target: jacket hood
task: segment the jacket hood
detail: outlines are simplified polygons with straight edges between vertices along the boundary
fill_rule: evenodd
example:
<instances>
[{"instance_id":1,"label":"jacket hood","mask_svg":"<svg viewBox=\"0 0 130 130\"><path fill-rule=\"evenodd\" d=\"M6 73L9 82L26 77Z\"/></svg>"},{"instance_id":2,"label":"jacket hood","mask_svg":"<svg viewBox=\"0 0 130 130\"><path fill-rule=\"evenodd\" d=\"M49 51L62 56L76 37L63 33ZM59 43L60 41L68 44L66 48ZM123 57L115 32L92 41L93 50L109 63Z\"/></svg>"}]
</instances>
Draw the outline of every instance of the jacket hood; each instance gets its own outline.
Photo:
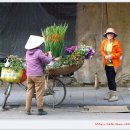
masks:
<instances>
[{"instance_id":1,"label":"jacket hood","mask_svg":"<svg viewBox=\"0 0 130 130\"><path fill-rule=\"evenodd\" d=\"M30 50L27 50L27 54L30 55L34 54L38 49L34 49Z\"/></svg>"}]
</instances>

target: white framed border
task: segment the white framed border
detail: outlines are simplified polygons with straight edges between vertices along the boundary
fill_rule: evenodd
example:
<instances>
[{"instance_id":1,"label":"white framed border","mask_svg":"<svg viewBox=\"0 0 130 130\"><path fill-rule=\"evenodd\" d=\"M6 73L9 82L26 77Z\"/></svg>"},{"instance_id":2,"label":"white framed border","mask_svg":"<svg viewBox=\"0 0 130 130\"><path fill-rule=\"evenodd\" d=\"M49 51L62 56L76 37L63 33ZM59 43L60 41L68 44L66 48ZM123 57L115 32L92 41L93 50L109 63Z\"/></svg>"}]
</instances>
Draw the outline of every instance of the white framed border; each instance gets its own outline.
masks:
<instances>
[{"instance_id":1,"label":"white framed border","mask_svg":"<svg viewBox=\"0 0 130 130\"><path fill-rule=\"evenodd\" d=\"M114 129L123 130L130 130L130 120L97 120L50 120L42 119L34 120L36 119L26 120L18 120L12 119L14 120L0 120L0 130L94 130L110 130L108 129L116 130Z\"/></svg>"}]
</instances>

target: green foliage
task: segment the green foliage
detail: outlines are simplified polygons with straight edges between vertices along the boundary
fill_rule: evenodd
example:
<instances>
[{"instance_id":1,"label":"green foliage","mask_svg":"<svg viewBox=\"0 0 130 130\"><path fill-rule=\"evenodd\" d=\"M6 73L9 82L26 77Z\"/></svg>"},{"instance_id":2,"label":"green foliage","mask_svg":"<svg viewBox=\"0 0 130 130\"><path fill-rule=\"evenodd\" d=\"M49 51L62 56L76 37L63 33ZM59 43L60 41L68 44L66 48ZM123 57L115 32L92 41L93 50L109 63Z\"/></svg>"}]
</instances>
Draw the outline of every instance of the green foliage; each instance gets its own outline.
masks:
<instances>
[{"instance_id":1,"label":"green foliage","mask_svg":"<svg viewBox=\"0 0 130 130\"><path fill-rule=\"evenodd\" d=\"M67 55L65 56L67 57L63 57L59 60L54 62L55 63L51 66L49 67L54 68L59 68L63 66L67 66L75 64L76 65L83 64L84 60L85 60L87 55L90 51L90 48L92 47L84 45L80 45L79 47L74 50L71 54Z\"/></svg>"},{"instance_id":2,"label":"green foliage","mask_svg":"<svg viewBox=\"0 0 130 130\"><path fill-rule=\"evenodd\" d=\"M10 64L10 68L11 68L16 71L20 70L18 69L23 69L24 67L24 61L25 63L24 59L20 58L16 57L18 56L10 55L9 58Z\"/></svg>"},{"instance_id":3,"label":"green foliage","mask_svg":"<svg viewBox=\"0 0 130 130\"><path fill-rule=\"evenodd\" d=\"M42 34L42 35L45 39L45 52L51 51L53 56L53 57L57 57L60 56L64 46L64 40L65 34L68 28L68 24L65 23L64 25L60 24L62 25L57 25L55 24L51 26L48 26L46 29L42 30L41 28Z\"/></svg>"},{"instance_id":4,"label":"green foliage","mask_svg":"<svg viewBox=\"0 0 130 130\"><path fill-rule=\"evenodd\" d=\"M0 63L0 68L4 67L4 63Z\"/></svg>"}]
</instances>

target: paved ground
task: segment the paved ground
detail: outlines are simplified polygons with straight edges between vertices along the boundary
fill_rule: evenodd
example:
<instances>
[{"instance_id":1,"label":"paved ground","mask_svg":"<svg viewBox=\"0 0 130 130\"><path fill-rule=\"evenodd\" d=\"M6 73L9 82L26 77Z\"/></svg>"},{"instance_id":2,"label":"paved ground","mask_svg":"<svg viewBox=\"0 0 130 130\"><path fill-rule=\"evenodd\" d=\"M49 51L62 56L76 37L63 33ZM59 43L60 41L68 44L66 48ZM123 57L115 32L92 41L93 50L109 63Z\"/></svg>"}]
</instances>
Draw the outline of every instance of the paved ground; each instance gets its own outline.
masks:
<instances>
[{"instance_id":1,"label":"paved ground","mask_svg":"<svg viewBox=\"0 0 130 130\"><path fill-rule=\"evenodd\" d=\"M66 106L64 107L73 106L71 107L76 106L93 105L125 105L130 106L130 94L128 90L128 88L124 87L118 87L118 91L119 101L113 102L109 102L103 99L107 91L107 88L105 87L100 87L100 88L96 90L93 86L88 86L90 87L66 87L67 91L65 100L64 101L61 106ZM25 91L22 89L16 86L12 88L12 90L10 95L8 99L8 104L24 106L25 104ZM5 87L1 87L0 90L0 105L2 105L2 101L4 100L4 95ZM35 104L35 101L33 101L33 104Z\"/></svg>"},{"instance_id":2,"label":"paved ground","mask_svg":"<svg viewBox=\"0 0 130 130\"><path fill-rule=\"evenodd\" d=\"M109 102L103 99L107 91L107 89L106 87L102 87L96 90L93 86L88 86L90 87L69 87L65 88L67 89L66 97L64 101L61 105L54 109L51 107L45 106L48 110L53 111L51 112L58 110L58 111L63 108L66 110L70 109L68 110L70 111L71 110L71 112L76 110L76 111L80 108L84 107L85 106L122 106L122 105L126 106L130 106L130 94L128 90L128 88L124 87L119 87L118 89L119 101L113 102ZM20 109L23 111L24 111L25 103L25 91L22 89L16 86L12 88L12 90L10 95L7 101L7 104L12 106L10 111L17 110L15 109ZM0 90L0 105L1 107L4 99L4 95L5 87L1 87ZM34 109L36 107L36 103L34 98L32 104ZM72 111L71 109L72 108Z\"/></svg>"},{"instance_id":3,"label":"paved ground","mask_svg":"<svg viewBox=\"0 0 130 130\"><path fill-rule=\"evenodd\" d=\"M110 102L103 100L104 97L106 93L107 89L106 87L102 87L96 90L93 86L88 86L90 87L67 87L67 94L65 99L63 103L58 108L54 108L46 106L45 105L45 109L48 111L48 115L44 116L37 116L37 113L35 100L33 100L32 113L32 115L30 116L25 115L25 109L24 111L25 103L25 91L22 89L18 87L13 87L11 94L8 99L8 105L12 105L8 111L0 111L0 118L3 122L3 120L12 119L26 120L30 120L37 119L41 121L50 120L50 121L55 120L53 121L58 120L63 121L61 120L66 120L66 122L69 120L73 120L77 121L79 120L86 121L90 121L97 120L95 121L104 120L114 120L118 121L123 119L123 121L128 120L130 125L130 113L96 113L84 112L82 111L85 105L86 106L126 106L130 107L130 94L128 90L128 88L123 87L119 87L118 89L119 101L114 102ZM1 106L4 99L4 94L5 88L1 86L0 91L0 106ZM126 128L129 126L125 127Z\"/></svg>"}]
</instances>

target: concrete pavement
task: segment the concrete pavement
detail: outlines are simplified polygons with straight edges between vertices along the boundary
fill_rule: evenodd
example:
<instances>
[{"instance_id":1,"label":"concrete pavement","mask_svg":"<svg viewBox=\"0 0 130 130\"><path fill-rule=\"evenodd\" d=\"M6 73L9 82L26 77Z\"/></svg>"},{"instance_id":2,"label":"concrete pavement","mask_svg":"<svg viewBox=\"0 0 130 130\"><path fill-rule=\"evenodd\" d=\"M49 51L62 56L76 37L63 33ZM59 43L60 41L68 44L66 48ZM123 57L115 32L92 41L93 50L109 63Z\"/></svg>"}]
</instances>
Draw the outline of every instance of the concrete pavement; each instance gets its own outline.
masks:
<instances>
[{"instance_id":1,"label":"concrete pavement","mask_svg":"<svg viewBox=\"0 0 130 130\"><path fill-rule=\"evenodd\" d=\"M81 86L77 87L66 87L67 91L65 100L64 101L60 106L60 107L65 106L63 107L77 106L94 105L109 105L107 106L116 105L123 105L130 106L130 93L128 89L129 88L123 87L118 87L118 91L119 101L111 102L107 102L109 101L103 100L103 99L108 90L107 89L106 87L101 87L98 89L97 90L92 86L80 87ZM26 92L24 90L17 86L14 86L12 89L12 90L7 102L9 104L23 106L25 106L25 96ZM6 88L4 87L0 87L0 104L1 106L4 99L4 92ZM35 107L35 100L33 100L33 104Z\"/></svg>"},{"instance_id":2,"label":"concrete pavement","mask_svg":"<svg viewBox=\"0 0 130 130\"><path fill-rule=\"evenodd\" d=\"M82 129L89 128L89 127L92 121L92 126L91 128L95 129L95 123L98 123L106 121L106 124L111 121L111 123L114 121L118 121L115 123L122 123L122 120L125 121L130 124L130 113L105 113L99 112L101 113L88 112L84 112L82 111L84 106L122 106L120 105L126 106L130 106L130 94L127 87L118 87L118 89L119 101L113 102L109 102L103 99L106 93L107 89L106 87L102 87L96 90L93 86L80 87L67 87L67 94L65 99L63 103L58 107L53 109L52 107L45 106L45 110L47 110L48 114L49 115L43 116L38 116L37 114L37 110L35 100L33 100L32 109L32 115L29 116L25 114L25 91L22 89L16 86L14 86L8 99L8 105L11 105L9 110L5 111L0 110L0 129L4 130L4 128L8 129L8 125L2 127L2 123L3 125L7 120L9 124L13 124L14 126L10 127L10 130L14 130L16 129L18 130L18 128L24 126L22 125L27 123L26 122L30 121L28 124L28 129L31 129L33 125L32 126L32 122L38 120L38 123L44 122L48 121L53 123L50 125L42 125L47 127L45 127L40 128L42 129L46 128L51 129L54 124L54 128L58 130L64 128L68 129L69 125L70 125L70 129L72 127L71 125L73 124L73 129L76 129L75 130L79 128L78 126L82 124L81 130ZM4 95L5 87L1 87L0 90L0 106L1 106L4 99ZM130 129L130 125L126 127L122 125L124 129ZM23 122L17 126L16 121ZM77 127L75 123L75 122L80 122L80 123ZM110 128L119 127L116 125L114 126ZM105 128L100 126L99 129ZM53 122L57 121L57 125ZM59 125L58 121L62 123ZM84 127L84 122L86 122L86 124ZM39 128L40 129L38 124L37 128ZM74 122L70 124L71 121ZM37 123L35 122L35 126ZM62 125L64 124L65 126Z\"/></svg>"},{"instance_id":3,"label":"concrete pavement","mask_svg":"<svg viewBox=\"0 0 130 130\"><path fill-rule=\"evenodd\" d=\"M119 101L112 102L108 102L108 101L103 99L107 91L107 88L105 87L101 87L98 89L97 90L92 86L80 87L80 86L78 87L66 87L67 90L66 97L62 104L57 108L53 109L52 107L45 106L48 110L53 112L54 110L57 111L57 110L59 111L63 109L66 111L68 111L68 110L72 112L75 111L80 111L80 107L81 108L85 106L128 106L129 108L130 104L130 94L128 90L128 88L124 87L118 87L118 91ZM22 111L24 111L25 103L25 96L26 92L24 90L17 86L14 86L12 89L11 93L7 101L7 105L11 106L10 112L11 111L18 109ZM5 87L1 87L0 90L0 105L1 107L4 99L4 95ZM32 104L32 105L35 110L36 107L36 103L34 98ZM7 110L6 113L8 113ZM62 113L63 115L65 114L63 113Z\"/></svg>"}]
</instances>

